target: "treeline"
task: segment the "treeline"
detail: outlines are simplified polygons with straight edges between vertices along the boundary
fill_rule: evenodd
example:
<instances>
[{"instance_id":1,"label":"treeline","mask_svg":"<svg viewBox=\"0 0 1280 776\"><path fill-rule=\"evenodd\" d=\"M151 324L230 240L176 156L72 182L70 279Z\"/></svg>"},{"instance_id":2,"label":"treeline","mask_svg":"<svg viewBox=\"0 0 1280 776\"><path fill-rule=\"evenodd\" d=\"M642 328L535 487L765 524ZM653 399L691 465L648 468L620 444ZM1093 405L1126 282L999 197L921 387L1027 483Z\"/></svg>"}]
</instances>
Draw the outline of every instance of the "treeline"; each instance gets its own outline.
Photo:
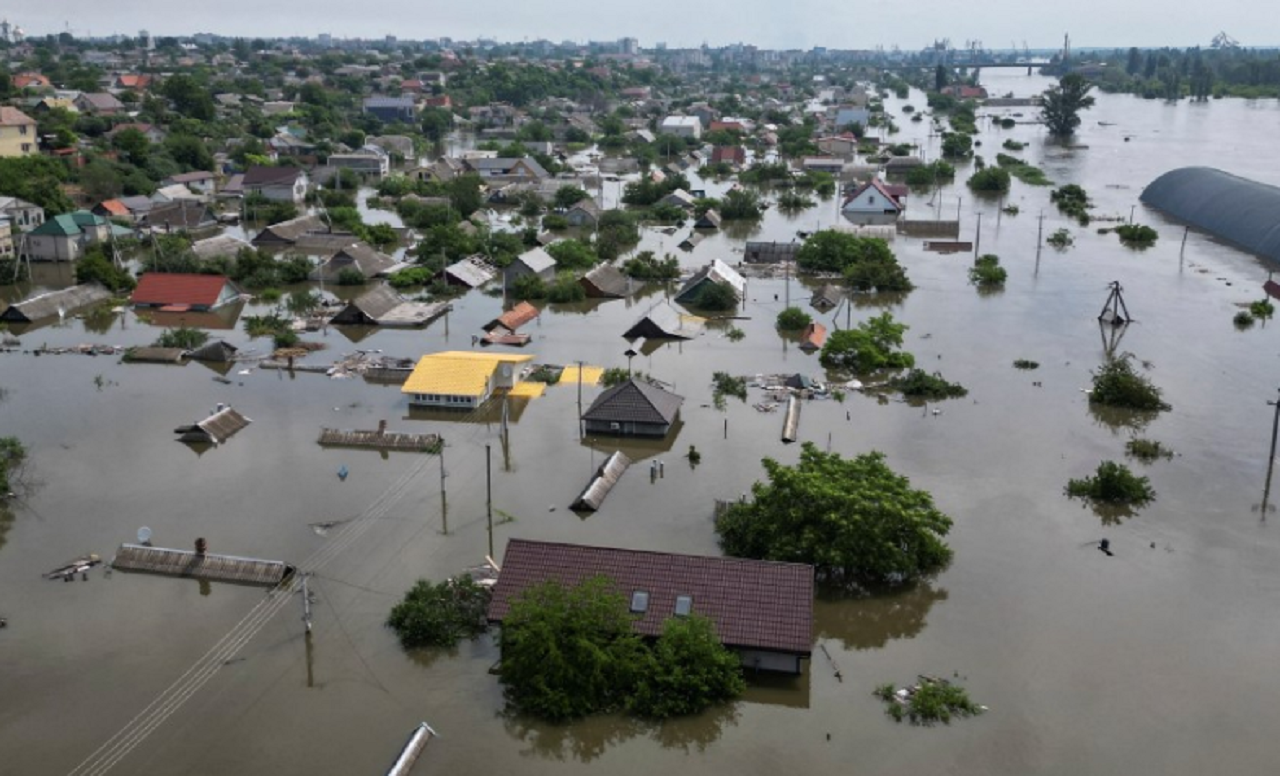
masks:
<instances>
[{"instance_id":1,"label":"treeline","mask_svg":"<svg viewBox=\"0 0 1280 776\"><path fill-rule=\"evenodd\" d=\"M1134 94L1151 99L1178 99L1185 97L1200 100L1230 96L1250 98L1280 97L1280 52L1273 50L1262 51L1243 49L1201 49L1197 47L1185 49L1116 50L1100 73L1088 75L1103 91Z\"/></svg>"}]
</instances>

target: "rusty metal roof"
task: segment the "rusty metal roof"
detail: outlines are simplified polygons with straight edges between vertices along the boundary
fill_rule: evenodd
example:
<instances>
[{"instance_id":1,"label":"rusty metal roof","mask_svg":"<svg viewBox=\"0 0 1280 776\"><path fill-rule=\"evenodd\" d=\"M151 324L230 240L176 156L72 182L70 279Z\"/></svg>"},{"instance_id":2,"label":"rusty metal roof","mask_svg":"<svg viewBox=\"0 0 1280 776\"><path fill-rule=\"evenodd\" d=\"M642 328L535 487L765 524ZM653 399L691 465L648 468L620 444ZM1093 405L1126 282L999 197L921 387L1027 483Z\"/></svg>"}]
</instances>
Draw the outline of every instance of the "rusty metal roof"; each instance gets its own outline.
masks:
<instances>
[{"instance_id":1,"label":"rusty metal roof","mask_svg":"<svg viewBox=\"0 0 1280 776\"><path fill-rule=\"evenodd\" d=\"M628 598L637 590L648 593L648 609L634 621L635 631L646 636L660 636L664 622L675 614L676 596L691 596L693 613L710 618L721 642L727 646L809 655L813 641L814 572L810 565L723 557L714 557L514 539L508 543L488 613L489 620L500 623L508 614L512 602L528 587L550 580L572 586L592 577L603 576L612 580L615 590Z\"/></svg>"}]
</instances>

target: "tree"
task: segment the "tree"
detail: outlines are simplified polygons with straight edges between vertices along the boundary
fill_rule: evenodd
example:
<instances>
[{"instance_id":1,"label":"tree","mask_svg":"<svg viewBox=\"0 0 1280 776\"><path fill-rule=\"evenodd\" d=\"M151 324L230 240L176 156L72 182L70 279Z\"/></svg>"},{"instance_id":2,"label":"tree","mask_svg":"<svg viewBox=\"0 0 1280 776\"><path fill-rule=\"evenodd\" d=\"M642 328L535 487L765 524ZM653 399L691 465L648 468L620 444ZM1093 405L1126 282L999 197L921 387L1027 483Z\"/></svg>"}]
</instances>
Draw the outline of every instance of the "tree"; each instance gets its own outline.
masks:
<instances>
[{"instance_id":1,"label":"tree","mask_svg":"<svg viewBox=\"0 0 1280 776\"><path fill-rule=\"evenodd\" d=\"M165 146L173 160L187 170L208 171L214 170L214 158L203 141L199 138L192 135L174 134L166 139Z\"/></svg>"},{"instance_id":2,"label":"tree","mask_svg":"<svg viewBox=\"0 0 1280 776\"><path fill-rule=\"evenodd\" d=\"M940 92L947 86L949 82L948 71L941 63L935 66L935 91Z\"/></svg>"},{"instance_id":3,"label":"tree","mask_svg":"<svg viewBox=\"0 0 1280 776\"><path fill-rule=\"evenodd\" d=\"M565 269L588 269L594 266L598 260L596 253L587 244L575 239L566 239L557 241L547 246L546 251L556 260L558 268Z\"/></svg>"},{"instance_id":4,"label":"tree","mask_svg":"<svg viewBox=\"0 0 1280 776\"><path fill-rule=\"evenodd\" d=\"M721 644L716 636L713 623L707 618L695 614L687 617L676 617L666 621L661 635L650 652L648 661L626 706L629 711L645 717L662 718L695 714L715 704L733 699L745 690L740 658Z\"/></svg>"},{"instance_id":5,"label":"tree","mask_svg":"<svg viewBox=\"0 0 1280 776\"><path fill-rule=\"evenodd\" d=\"M1002 167L987 167L976 172L968 179L967 184L970 189L976 192L1007 192L1011 185L1011 175L1007 169Z\"/></svg>"},{"instance_id":6,"label":"tree","mask_svg":"<svg viewBox=\"0 0 1280 776\"><path fill-rule=\"evenodd\" d=\"M97 282L113 292L132 291L137 283L127 270L116 267L105 254L101 245L97 244L89 247L81 258L75 265L75 275L77 283Z\"/></svg>"},{"instance_id":7,"label":"tree","mask_svg":"<svg viewBox=\"0 0 1280 776\"><path fill-rule=\"evenodd\" d=\"M778 314L777 318L776 327L781 330L786 331L793 331L803 329L812 322L811 316L797 307L788 307Z\"/></svg>"},{"instance_id":8,"label":"tree","mask_svg":"<svg viewBox=\"0 0 1280 776\"><path fill-rule=\"evenodd\" d=\"M177 74L166 79L158 90L172 102L176 111L187 117L203 121L211 121L217 116L213 100L208 91L191 76L184 74Z\"/></svg>"},{"instance_id":9,"label":"tree","mask_svg":"<svg viewBox=\"0 0 1280 776\"><path fill-rule=\"evenodd\" d=\"M896 322L889 313L885 313L859 323L857 327L834 332L828 338L821 353L820 362L825 368L843 370L859 374L866 374L882 369L907 368L914 366L913 354L900 350L907 325Z\"/></svg>"},{"instance_id":10,"label":"tree","mask_svg":"<svg viewBox=\"0 0 1280 776\"><path fill-rule=\"evenodd\" d=\"M972 137L968 134L953 132L945 132L942 138L942 155L946 158L956 159L968 157L972 150Z\"/></svg>"},{"instance_id":11,"label":"tree","mask_svg":"<svg viewBox=\"0 0 1280 776\"><path fill-rule=\"evenodd\" d=\"M857 291L905 292L913 288L905 272L884 239L862 237L835 230L822 230L812 235L797 252L797 265L804 269L817 272L838 272L844 275L850 287Z\"/></svg>"},{"instance_id":12,"label":"tree","mask_svg":"<svg viewBox=\"0 0 1280 776\"><path fill-rule=\"evenodd\" d=\"M12 478L26 458L26 449L18 438L10 436L0 437L0 502L11 492Z\"/></svg>"},{"instance_id":13,"label":"tree","mask_svg":"<svg viewBox=\"0 0 1280 776\"><path fill-rule=\"evenodd\" d=\"M565 185L556 190L554 197L554 206L559 209L568 209L572 207L580 201L587 198L588 194L582 188L572 185Z\"/></svg>"},{"instance_id":14,"label":"tree","mask_svg":"<svg viewBox=\"0 0 1280 776\"><path fill-rule=\"evenodd\" d=\"M391 610L386 624L395 630L402 646L407 649L418 647L450 647L464 638L475 638L487 629L486 615L490 597L489 589L476 584L468 575L435 584L421 578Z\"/></svg>"},{"instance_id":15,"label":"tree","mask_svg":"<svg viewBox=\"0 0 1280 776\"><path fill-rule=\"evenodd\" d=\"M1079 73L1068 73L1061 78L1059 84L1047 90L1043 95L1041 115L1052 137L1063 138L1072 135L1081 122L1079 113L1093 106L1095 101L1088 93L1092 86Z\"/></svg>"},{"instance_id":16,"label":"tree","mask_svg":"<svg viewBox=\"0 0 1280 776\"><path fill-rule=\"evenodd\" d=\"M500 640L502 655L500 679L509 700L522 709L552 721L563 721L622 706L636 682L644 648L632 627L625 598L603 577L593 577L569 589L552 580L529 588L513 601L503 625Z\"/></svg>"},{"instance_id":17,"label":"tree","mask_svg":"<svg viewBox=\"0 0 1280 776\"><path fill-rule=\"evenodd\" d=\"M130 127L116 133L112 140L112 144L123 156L128 163L137 166L142 166L146 163L150 148L150 142L145 134L136 128Z\"/></svg>"},{"instance_id":18,"label":"tree","mask_svg":"<svg viewBox=\"0 0 1280 776\"><path fill-rule=\"evenodd\" d=\"M723 551L732 556L813 564L820 580L852 586L868 583L902 583L930 575L944 567L953 555L943 540L953 521L936 509L928 492L911 488L909 479L889 469L882 453L874 452L847 459L836 453L824 453L811 443L804 444L798 464L789 467L767 458L762 461L770 480L753 484L753 500L734 504L715 520Z\"/></svg>"},{"instance_id":19,"label":"tree","mask_svg":"<svg viewBox=\"0 0 1280 776\"><path fill-rule=\"evenodd\" d=\"M759 196L755 192L741 188L737 188L726 193L721 202L720 215L726 220L752 220L760 218L761 212Z\"/></svg>"}]
</instances>

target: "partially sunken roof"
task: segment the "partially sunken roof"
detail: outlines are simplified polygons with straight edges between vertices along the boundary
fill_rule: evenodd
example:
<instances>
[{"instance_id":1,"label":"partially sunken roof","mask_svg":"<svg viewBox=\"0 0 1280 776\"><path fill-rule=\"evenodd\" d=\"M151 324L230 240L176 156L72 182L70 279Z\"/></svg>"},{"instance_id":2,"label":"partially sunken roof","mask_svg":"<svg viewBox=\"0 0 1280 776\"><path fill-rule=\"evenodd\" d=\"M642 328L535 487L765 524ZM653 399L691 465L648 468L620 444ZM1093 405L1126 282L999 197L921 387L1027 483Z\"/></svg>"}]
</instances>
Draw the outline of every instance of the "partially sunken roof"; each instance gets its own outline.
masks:
<instances>
[{"instance_id":1,"label":"partially sunken roof","mask_svg":"<svg viewBox=\"0 0 1280 776\"><path fill-rule=\"evenodd\" d=\"M638 381L633 378L607 390L598 397L583 415L584 420L621 423L668 424L673 423L683 402L683 397L648 383Z\"/></svg>"},{"instance_id":2,"label":"partially sunken roof","mask_svg":"<svg viewBox=\"0 0 1280 776\"><path fill-rule=\"evenodd\" d=\"M675 615L677 597L691 598L690 612L710 619L721 642L727 646L809 655L813 640L813 568L807 565L724 557L713 557L513 539L509 540L488 612L489 621L500 622L508 615L512 602L530 587L550 580L573 586L598 575L610 579L615 590L630 599L635 592L647 592L647 608L632 621L635 631L645 636L660 636L665 621Z\"/></svg>"},{"instance_id":3,"label":"partially sunken roof","mask_svg":"<svg viewBox=\"0 0 1280 776\"><path fill-rule=\"evenodd\" d=\"M27 323L58 315L60 310L64 315L82 307L95 304L112 296L111 292L96 283L90 283L41 294L9 306L0 316L3 321Z\"/></svg>"},{"instance_id":4,"label":"partially sunken roof","mask_svg":"<svg viewBox=\"0 0 1280 776\"><path fill-rule=\"evenodd\" d=\"M1239 177L1218 169L1203 167L1186 167L1167 172L1148 185L1141 195L1141 201L1187 223L1240 246L1254 254L1280 261L1280 188Z\"/></svg>"}]
</instances>

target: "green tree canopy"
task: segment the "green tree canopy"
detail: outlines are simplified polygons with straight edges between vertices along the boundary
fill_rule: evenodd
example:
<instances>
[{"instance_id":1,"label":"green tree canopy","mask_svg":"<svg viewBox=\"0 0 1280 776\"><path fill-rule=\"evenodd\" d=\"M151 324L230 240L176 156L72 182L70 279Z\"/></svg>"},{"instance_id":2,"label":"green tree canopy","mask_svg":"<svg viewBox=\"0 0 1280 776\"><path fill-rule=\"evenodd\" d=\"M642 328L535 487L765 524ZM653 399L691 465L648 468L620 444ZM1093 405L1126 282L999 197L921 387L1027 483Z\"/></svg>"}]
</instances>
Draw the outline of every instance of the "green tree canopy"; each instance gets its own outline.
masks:
<instances>
[{"instance_id":1,"label":"green tree canopy","mask_svg":"<svg viewBox=\"0 0 1280 776\"><path fill-rule=\"evenodd\" d=\"M662 718L695 714L712 705L733 699L745 690L740 657L724 647L716 636L713 623L707 618L694 614L687 617L674 617L666 621L662 634L652 648L633 692L626 705L629 711L645 717Z\"/></svg>"},{"instance_id":2,"label":"green tree canopy","mask_svg":"<svg viewBox=\"0 0 1280 776\"><path fill-rule=\"evenodd\" d=\"M529 588L513 602L501 630L502 661L500 677L509 700L522 709L552 721L562 721L623 706L643 661L643 645L633 632L625 598L604 577L594 577L571 589L551 581Z\"/></svg>"},{"instance_id":3,"label":"green tree canopy","mask_svg":"<svg viewBox=\"0 0 1280 776\"><path fill-rule=\"evenodd\" d=\"M767 458L762 461L770 480L753 485L753 500L733 505L715 521L724 552L733 556L813 564L820 580L851 586L869 583L901 583L927 576L945 567L953 554L944 541L953 521L936 508L929 493L911 487L908 479L887 467L882 453L874 452L847 459L835 453L824 453L810 443L804 444L798 464L789 467Z\"/></svg>"},{"instance_id":4,"label":"green tree canopy","mask_svg":"<svg viewBox=\"0 0 1280 776\"><path fill-rule=\"evenodd\" d=\"M862 237L830 229L817 232L809 238L797 253L797 263L800 268L818 272L838 272L844 275L850 287L859 291L910 291L913 287L905 272L884 239Z\"/></svg>"},{"instance_id":5,"label":"green tree canopy","mask_svg":"<svg viewBox=\"0 0 1280 776\"><path fill-rule=\"evenodd\" d=\"M828 369L842 370L860 374L867 374L881 369L906 368L914 366L914 358L912 354L901 350L903 335L908 328L905 324L896 322L889 313L885 313L861 322L854 328L833 332L827 339L820 357L821 364Z\"/></svg>"},{"instance_id":6,"label":"green tree canopy","mask_svg":"<svg viewBox=\"0 0 1280 776\"><path fill-rule=\"evenodd\" d=\"M1072 135L1081 122L1079 113L1093 106L1095 101L1093 97L1088 95L1091 85L1079 73L1068 73L1061 78L1059 84L1047 90L1043 95L1041 115L1051 136L1062 138Z\"/></svg>"}]
</instances>

